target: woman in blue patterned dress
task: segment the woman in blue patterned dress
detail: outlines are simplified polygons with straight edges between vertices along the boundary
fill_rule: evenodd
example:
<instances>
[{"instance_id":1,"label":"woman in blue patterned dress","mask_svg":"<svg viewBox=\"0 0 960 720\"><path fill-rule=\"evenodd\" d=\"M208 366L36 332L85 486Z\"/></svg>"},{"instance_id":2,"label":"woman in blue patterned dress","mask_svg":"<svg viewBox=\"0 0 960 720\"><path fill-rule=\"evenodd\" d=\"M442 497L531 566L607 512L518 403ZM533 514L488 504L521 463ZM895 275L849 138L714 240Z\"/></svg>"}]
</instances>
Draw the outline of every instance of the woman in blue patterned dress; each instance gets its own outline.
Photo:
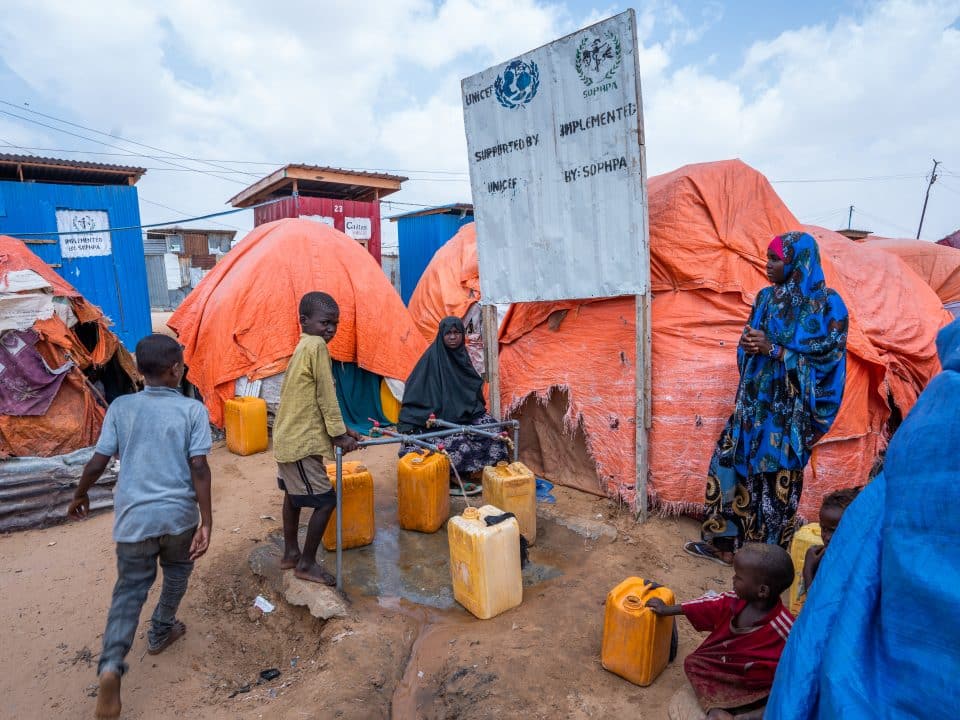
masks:
<instances>
[{"instance_id":1,"label":"woman in blue patterned dress","mask_svg":"<svg viewBox=\"0 0 960 720\"><path fill-rule=\"evenodd\" d=\"M690 554L725 564L732 562L733 553L745 542L775 543L787 548L796 528L796 514L802 490L804 470L814 446L829 430L838 413L844 390L848 312L839 294L826 286L817 245L812 235L794 231L774 238L768 250L766 272L772 285L759 291L738 347L739 386L733 413L722 432L710 463L706 493L707 517L701 528L702 542L688 542L684 549Z\"/></svg>"}]
</instances>

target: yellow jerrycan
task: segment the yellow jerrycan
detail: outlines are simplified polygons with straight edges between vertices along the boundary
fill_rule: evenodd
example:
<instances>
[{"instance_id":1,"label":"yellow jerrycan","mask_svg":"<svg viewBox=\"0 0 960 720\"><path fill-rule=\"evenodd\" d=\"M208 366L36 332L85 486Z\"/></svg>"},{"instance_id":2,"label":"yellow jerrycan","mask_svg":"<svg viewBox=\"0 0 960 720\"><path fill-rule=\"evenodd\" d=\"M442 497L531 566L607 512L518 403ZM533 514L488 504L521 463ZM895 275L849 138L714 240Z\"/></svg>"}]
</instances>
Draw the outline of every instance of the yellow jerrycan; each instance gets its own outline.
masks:
<instances>
[{"instance_id":1,"label":"yellow jerrycan","mask_svg":"<svg viewBox=\"0 0 960 720\"><path fill-rule=\"evenodd\" d=\"M374 485L372 474L359 461L343 461L342 492L342 548L348 549L372 544L375 536ZM336 515L334 510L321 540L325 549L331 551L336 550ZM328 464L327 473L334 491L336 487L336 464Z\"/></svg>"},{"instance_id":2,"label":"yellow jerrycan","mask_svg":"<svg viewBox=\"0 0 960 720\"><path fill-rule=\"evenodd\" d=\"M800 597L799 593L802 580L802 575L806 553L810 547L823 545L819 523L810 523L800 528L795 534L790 546L790 553L795 573L794 580L789 590L789 608L794 617L799 614L804 604L806 596Z\"/></svg>"},{"instance_id":3,"label":"yellow jerrycan","mask_svg":"<svg viewBox=\"0 0 960 720\"><path fill-rule=\"evenodd\" d=\"M266 451L269 445L267 425L267 405L265 399L252 397L236 397L225 401L224 416L227 449L232 453L244 456Z\"/></svg>"},{"instance_id":4,"label":"yellow jerrycan","mask_svg":"<svg viewBox=\"0 0 960 720\"><path fill-rule=\"evenodd\" d=\"M536 477L523 463L518 462L512 463L500 462L495 466L484 467L482 483L482 498L484 505L491 505L516 515L521 533L531 546L535 543L537 529L536 498Z\"/></svg>"},{"instance_id":5,"label":"yellow jerrycan","mask_svg":"<svg viewBox=\"0 0 960 720\"><path fill-rule=\"evenodd\" d=\"M674 618L657 616L645 605L650 599L658 598L668 605L675 605L675 596L671 590L638 577L629 577L610 591L606 600L601 656L602 667L637 685L648 686L659 676L671 659L671 645L674 632Z\"/></svg>"},{"instance_id":6,"label":"yellow jerrycan","mask_svg":"<svg viewBox=\"0 0 960 720\"><path fill-rule=\"evenodd\" d=\"M479 619L488 619L521 604L523 594L520 555L520 530L515 517L488 527L485 517L503 515L503 510L487 505L480 508L467 507L462 514L451 518L447 526L451 573L454 596L459 603Z\"/></svg>"},{"instance_id":7,"label":"yellow jerrycan","mask_svg":"<svg viewBox=\"0 0 960 720\"><path fill-rule=\"evenodd\" d=\"M400 528L427 533L436 532L450 516L450 492L449 487L450 467L448 458L443 454L421 451L409 453L399 460L397 474L398 481L397 490L398 512Z\"/></svg>"}]
</instances>

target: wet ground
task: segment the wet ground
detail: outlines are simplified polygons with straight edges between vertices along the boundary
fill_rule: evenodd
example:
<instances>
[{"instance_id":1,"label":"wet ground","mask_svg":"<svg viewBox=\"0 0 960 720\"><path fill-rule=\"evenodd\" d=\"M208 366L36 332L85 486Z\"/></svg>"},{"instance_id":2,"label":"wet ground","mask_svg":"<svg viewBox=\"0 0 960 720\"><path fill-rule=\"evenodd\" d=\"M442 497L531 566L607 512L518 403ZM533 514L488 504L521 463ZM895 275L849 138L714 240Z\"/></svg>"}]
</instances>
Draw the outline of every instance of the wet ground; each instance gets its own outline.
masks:
<instances>
[{"instance_id":1,"label":"wet ground","mask_svg":"<svg viewBox=\"0 0 960 720\"><path fill-rule=\"evenodd\" d=\"M689 559L680 548L697 530L692 522L656 519L640 527L606 500L558 488L557 504L543 508L536 545L531 547L522 605L492 619L479 621L451 600L445 528L431 535L400 531L395 518L396 455L388 449L368 450L360 456L375 477L377 536L373 545L344 552L345 587L349 600L346 616L325 621L312 618L306 608L287 605L267 581L250 571L251 550L276 553L280 508L272 458L267 454L238 459L219 447L210 457L214 475L214 532L210 553L197 564L180 615L189 628L186 638L159 657L144 656L145 638L139 634L130 657L131 669L124 679L124 719L174 719L188 714L215 720L245 718L421 719L663 717L670 697L683 681L680 662L672 664L650 688L639 688L603 670L599 662L604 600L608 591L626 576L637 575L662 582L684 599L729 586L729 571ZM0 660L0 717L89 717L92 712L91 684L115 571L108 514L82 522L0 538L0 630L6 638ZM265 668L280 668L281 678L235 695ZM680 658L692 650L700 639L687 625L680 624ZM250 607L258 594L278 606L265 616ZM323 561L333 570L334 553L323 553Z\"/></svg>"}]
</instances>

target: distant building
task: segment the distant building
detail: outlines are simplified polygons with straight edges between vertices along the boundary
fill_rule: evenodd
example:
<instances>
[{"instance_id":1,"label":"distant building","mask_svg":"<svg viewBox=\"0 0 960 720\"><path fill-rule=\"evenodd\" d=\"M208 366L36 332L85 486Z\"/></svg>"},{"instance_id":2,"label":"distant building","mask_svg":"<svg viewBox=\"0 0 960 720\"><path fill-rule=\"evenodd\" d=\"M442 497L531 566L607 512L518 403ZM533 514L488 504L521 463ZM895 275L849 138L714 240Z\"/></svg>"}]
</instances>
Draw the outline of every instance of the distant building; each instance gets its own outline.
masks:
<instances>
[{"instance_id":1,"label":"distant building","mask_svg":"<svg viewBox=\"0 0 960 720\"><path fill-rule=\"evenodd\" d=\"M872 231L847 228L835 230L837 233L855 241L862 241L872 234Z\"/></svg>"},{"instance_id":2,"label":"distant building","mask_svg":"<svg viewBox=\"0 0 960 720\"><path fill-rule=\"evenodd\" d=\"M353 171L335 168L294 164L279 169L240 192L229 201L233 206L243 208L254 207L254 226L284 218L304 217L332 226L363 244L379 264L381 260L380 199L398 191L408 178L389 174ZM254 206L272 200L277 202L260 207Z\"/></svg>"},{"instance_id":3,"label":"distant building","mask_svg":"<svg viewBox=\"0 0 960 720\"><path fill-rule=\"evenodd\" d=\"M37 255L79 291L90 302L99 306L113 324L113 330L130 351L142 337L151 332L150 313L138 197L135 185L146 171L142 168L24 155L0 154L0 233L19 237Z\"/></svg>"},{"instance_id":4,"label":"distant building","mask_svg":"<svg viewBox=\"0 0 960 720\"><path fill-rule=\"evenodd\" d=\"M154 228L146 232L144 247L151 309L158 310L174 310L202 278L230 249L236 234L234 230L185 228L175 226L163 228Z\"/></svg>"},{"instance_id":5,"label":"distant building","mask_svg":"<svg viewBox=\"0 0 960 720\"><path fill-rule=\"evenodd\" d=\"M438 249L454 236L461 226L474 221L473 205L468 203L457 203L423 209L391 217L390 220L397 223L400 276L400 292L404 303L408 303L424 271Z\"/></svg>"}]
</instances>

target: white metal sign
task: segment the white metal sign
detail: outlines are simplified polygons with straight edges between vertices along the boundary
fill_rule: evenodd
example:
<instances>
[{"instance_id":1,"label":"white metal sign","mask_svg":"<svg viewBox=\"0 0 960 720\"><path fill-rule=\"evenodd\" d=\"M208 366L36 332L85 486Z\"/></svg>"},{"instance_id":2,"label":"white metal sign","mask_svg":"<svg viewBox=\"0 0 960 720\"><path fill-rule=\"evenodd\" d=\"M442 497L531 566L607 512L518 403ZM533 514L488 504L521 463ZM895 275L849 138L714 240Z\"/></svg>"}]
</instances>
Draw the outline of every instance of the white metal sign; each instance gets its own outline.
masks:
<instances>
[{"instance_id":1,"label":"white metal sign","mask_svg":"<svg viewBox=\"0 0 960 720\"><path fill-rule=\"evenodd\" d=\"M462 90L471 182L476 218L481 291L485 303L572 299L644 294L649 286L649 258L641 96L637 68L636 18L632 9L464 80Z\"/></svg>"},{"instance_id":2,"label":"white metal sign","mask_svg":"<svg viewBox=\"0 0 960 720\"><path fill-rule=\"evenodd\" d=\"M59 233L69 233L60 235L61 258L77 258L110 255L112 251L108 212L102 211L82 211L58 209L56 213L57 228Z\"/></svg>"},{"instance_id":3,"label":"white metal sign","mask_svg":"<svg viewBox=\"0 0 960 720\"><path fill-rule=\"evenodd\" d=\"M372 236L372 223L370 218L364 217L346 217L344 222L345 234L354 239L362 241L370 240Z\"/></svg>"}]
</instances>

